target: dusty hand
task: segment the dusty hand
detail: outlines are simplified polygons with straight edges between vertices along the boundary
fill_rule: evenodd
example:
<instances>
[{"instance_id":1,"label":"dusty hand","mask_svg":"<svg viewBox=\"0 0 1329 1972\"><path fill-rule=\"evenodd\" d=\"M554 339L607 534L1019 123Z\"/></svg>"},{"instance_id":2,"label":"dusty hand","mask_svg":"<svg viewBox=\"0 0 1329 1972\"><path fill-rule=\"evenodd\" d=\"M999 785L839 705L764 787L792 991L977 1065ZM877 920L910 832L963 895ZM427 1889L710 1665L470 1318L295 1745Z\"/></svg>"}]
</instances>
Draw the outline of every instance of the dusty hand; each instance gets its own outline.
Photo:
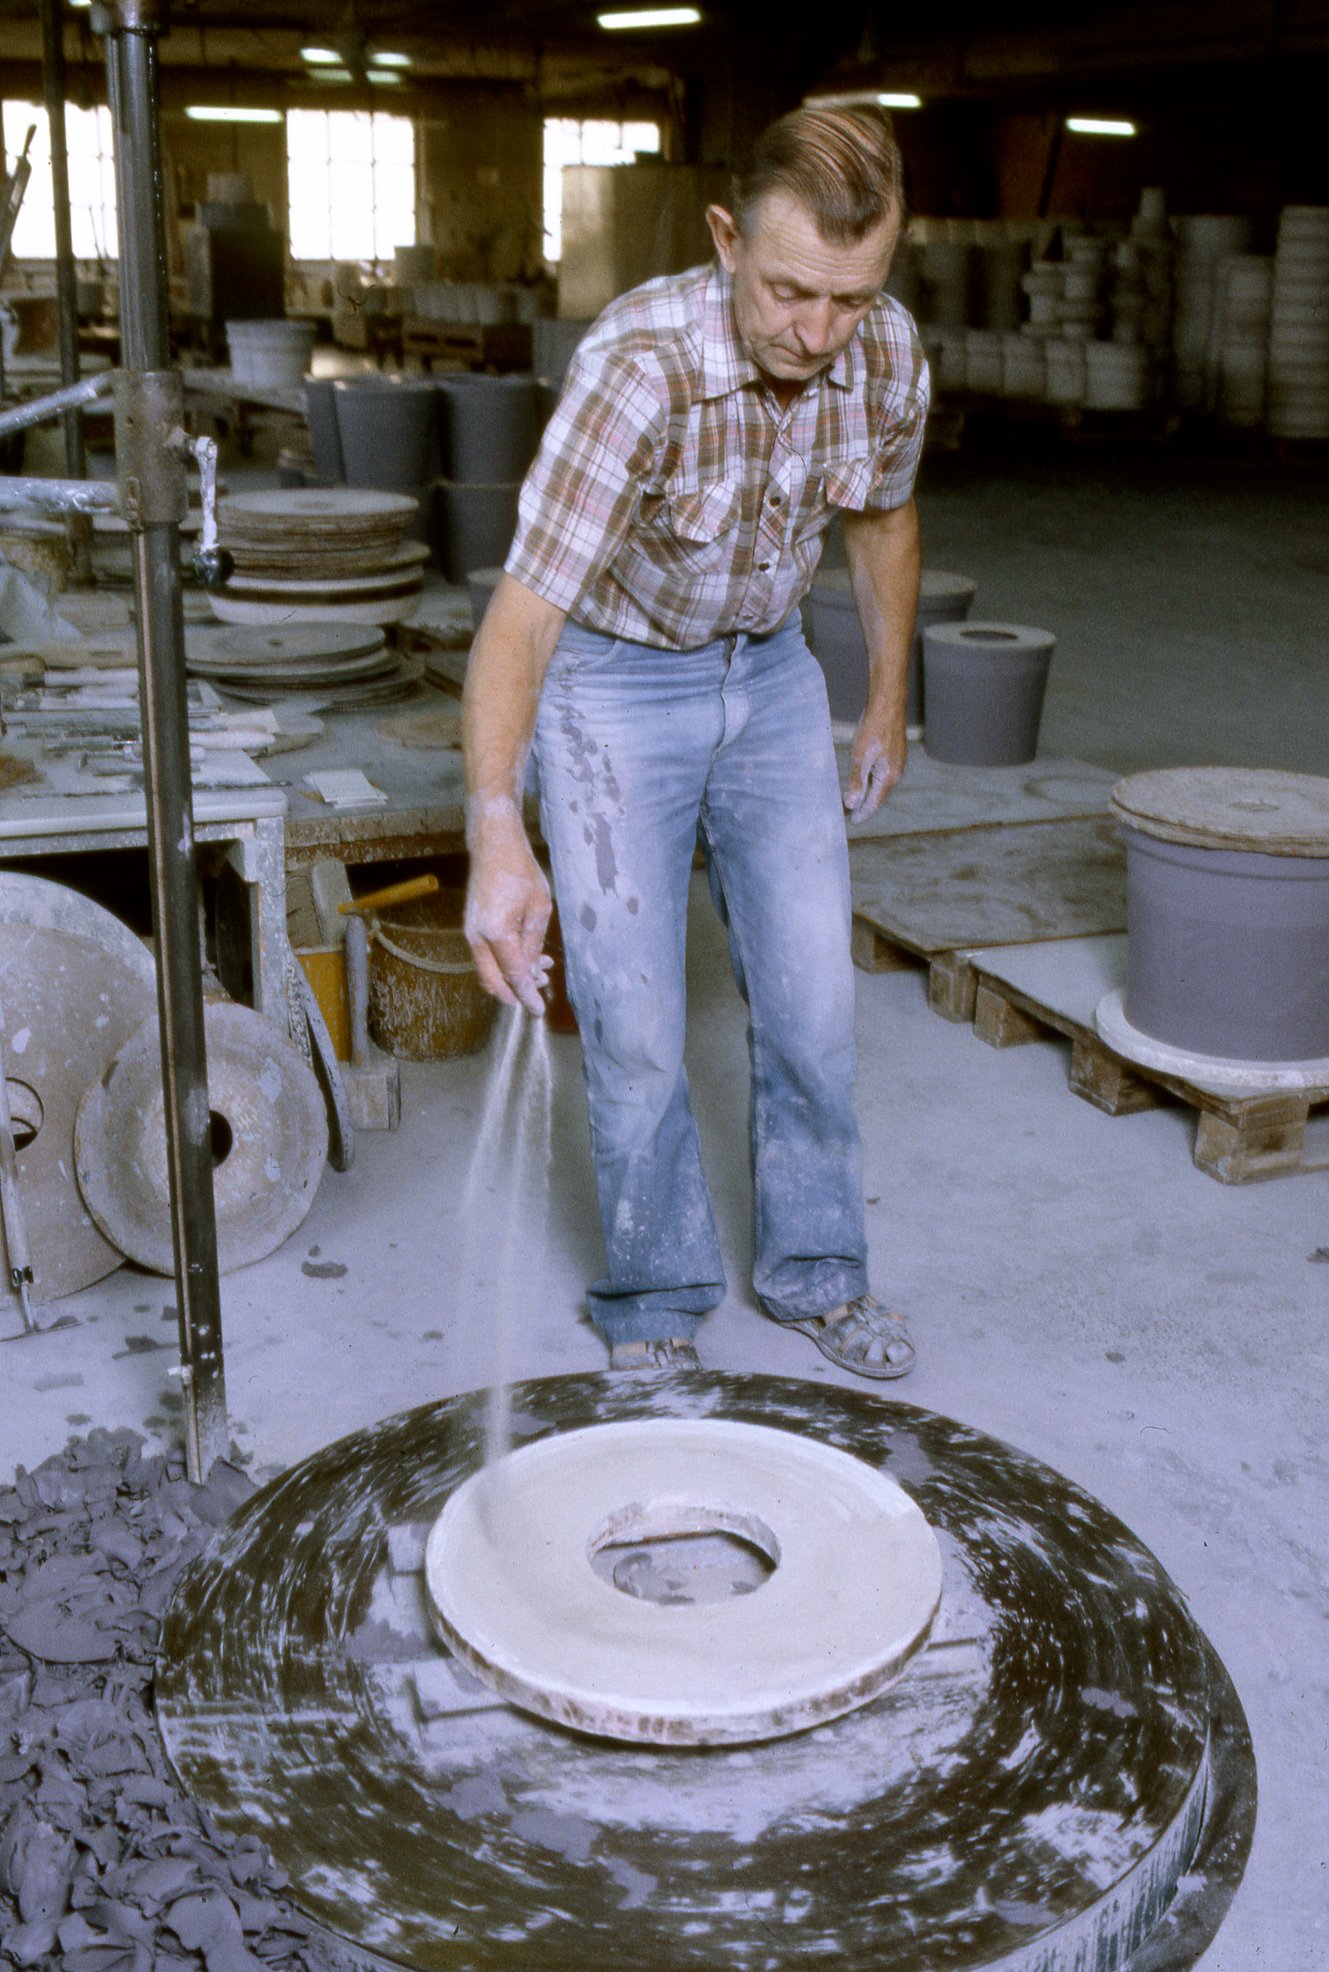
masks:
<instances>
[{"instance_id":1,"label":"dusty hand","mask_svg":"<svg viewBox=\"0 0 1329 1972\"><path fill-rule=\"evenodd\" d=\"M903 773L907 748L903 731L887 733L873 725L866 714L856 734L853 745L850 777L843 796L844 805L851 823L865 822L878 810Z\"/></svg>"},{"instance_id":2,"label":"dusty hand","mask_svg":"<svg viewBox=\"0 0 1329 1972\"><path fill-rule=\"evenodd\" d=\"M551 911L550 888L530 849L515 802L490 801L479 815L472 814L470 827L471 867L463 927L483 986L504 1004L523 1006L530 1014L545 1014L544 991L552 961L541 952Z\"/></svg>"}]
</instances>

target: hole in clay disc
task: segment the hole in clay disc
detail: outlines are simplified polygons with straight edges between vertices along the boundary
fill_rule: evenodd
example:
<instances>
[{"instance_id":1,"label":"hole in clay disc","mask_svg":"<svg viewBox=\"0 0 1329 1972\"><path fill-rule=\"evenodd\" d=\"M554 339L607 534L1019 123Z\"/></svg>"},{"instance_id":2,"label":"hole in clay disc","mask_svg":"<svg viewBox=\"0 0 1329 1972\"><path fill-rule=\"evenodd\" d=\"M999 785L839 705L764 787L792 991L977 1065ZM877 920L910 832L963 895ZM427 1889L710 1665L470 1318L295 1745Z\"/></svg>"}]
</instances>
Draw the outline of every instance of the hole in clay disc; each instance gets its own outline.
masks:
<instances>
[{"instance_id":1,"label":"hole in clay disc","mask_svg":"<svg viewBox=\"0 0 1329 1972\"><path fill-rule=\"evenodd\" d=\"M211 1153L214 1170L220 1167L229 1155L234 1143L233 1131L226 1117L215 1111L209 1115Z\"/></svg>"},{"instance_id":2,"label":"hole in clay disc","mask_svg":"<svg viewBox=\"0 0 1329 1972\"><path fill-rule=\"evenodd\" d=\"M15 1152L22 1151L34 1141L44 1123L44 1107L38 1094L29 1085L12 1078L5 1078L12 1121Z\"/></svg>"},{"instance_id":3,"label":"hole in clay disc","mask_svg":"<svg viewBox=\"0 0 1329 1972\"><path fill-rule=\"evenodd\" d=\"M966 629L961 632L962 639L969 641L993 643L1007 641L1019 641L1018 633L1006 630Z\"/></svg>"},{"instance_id":4,"label":"hole in clay disc","mask_svg":"<svg viewBox=\"0 0 1329 1972\"><path fill-rule=\"evenodd\" d=\"M595 1572L623 1595L665 1606L690 1606L750 1594L761 1588L779 1566L780 1544L768 1525L751 1515L677 1501L627 1507L614 1515L589 1545L589 1560Z\"/></svg>"}]
</instances>

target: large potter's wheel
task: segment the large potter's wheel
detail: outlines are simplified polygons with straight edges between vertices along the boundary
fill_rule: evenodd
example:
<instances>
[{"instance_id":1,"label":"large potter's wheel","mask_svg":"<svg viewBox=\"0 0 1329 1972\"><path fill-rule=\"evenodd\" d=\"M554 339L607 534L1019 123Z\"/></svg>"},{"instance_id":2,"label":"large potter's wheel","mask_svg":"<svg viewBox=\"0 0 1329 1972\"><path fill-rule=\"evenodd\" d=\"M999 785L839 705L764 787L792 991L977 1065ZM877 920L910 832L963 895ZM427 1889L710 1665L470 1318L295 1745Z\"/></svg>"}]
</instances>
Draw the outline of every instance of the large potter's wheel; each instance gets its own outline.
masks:
<instances>
[{"instance_id":1,"label":"large potter's wheel","mask_svg":"<svg viewBox=\"0 0 1329 1972\"><path fill-rule=\"evenodd\" d=\"M1254 1823L1254 1776L1245 1721L1223 1669L1155 1559L1103 1507L1042 1464L947 1419L873 1396L783 1380L698 1374L657 1381L572 1377L515 1386L516 1441L645 1417L722 1418L805 1434L886 1471L918 1502L941 1544L945 1587L931 1642L894 1686L862 1709L793 1737L737 1748L640 1748L591 1739L504 1706L440 1654L422 1598L424 1541L443 1504L479 1463L484 1399L460 1397L398 1416L315 1454L255 1496L190 1573L166 1623L156 1699L166 1746L184 1782L225 1830L260 1834L289 1873L293 1897L316 1922L378 1958L414 1968L519 1968L524 1972L714 1968L890 1967L892 1972L1182 1972L1208 1944L1239 1881Z\"/></svg>"}]
</instances>

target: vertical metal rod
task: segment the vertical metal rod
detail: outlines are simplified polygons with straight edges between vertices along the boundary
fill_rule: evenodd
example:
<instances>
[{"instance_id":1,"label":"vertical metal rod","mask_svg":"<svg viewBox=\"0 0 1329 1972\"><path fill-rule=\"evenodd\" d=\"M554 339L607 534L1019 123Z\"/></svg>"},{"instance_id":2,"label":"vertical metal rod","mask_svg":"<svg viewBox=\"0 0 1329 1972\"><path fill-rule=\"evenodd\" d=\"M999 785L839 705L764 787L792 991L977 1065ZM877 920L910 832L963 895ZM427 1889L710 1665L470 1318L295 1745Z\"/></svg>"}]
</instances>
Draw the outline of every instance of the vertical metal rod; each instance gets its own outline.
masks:
<instances>
[{"instance_id":1,"label":"vertical metal rod","mask_svg":"<svg viewBox=\"0 0 1329 1972\"><path fill-rule=\"evenodd\" d=\"M200 956L197 935L198 880L194 845L178 527L172 523L139 525L134 536L144 757L173 1237L189 1475L199 1481L228 1444ZM115 129L115 164L119 208L122 347L126 371L160 371L170 366L155 50L150 30L116 27L107 39L108 86Z\"/></svg>"},{"instance_id":2,"label":"vertical metal rod","mask_svg":"<svg viewBox=\"0 0 1329 1972\"><path fill-rule=\"evenodd\" d=\"M54 201L59 319L59 341L62 384L67 387L79 382L80 368L77 334L77 291L70 208L65 113L65 68L62 29L61 0L41 0L44 92L48 117ZM87 473L82 418L75 408L63 414L67 476L80 479Z\"/></svg>"}]
</instances>

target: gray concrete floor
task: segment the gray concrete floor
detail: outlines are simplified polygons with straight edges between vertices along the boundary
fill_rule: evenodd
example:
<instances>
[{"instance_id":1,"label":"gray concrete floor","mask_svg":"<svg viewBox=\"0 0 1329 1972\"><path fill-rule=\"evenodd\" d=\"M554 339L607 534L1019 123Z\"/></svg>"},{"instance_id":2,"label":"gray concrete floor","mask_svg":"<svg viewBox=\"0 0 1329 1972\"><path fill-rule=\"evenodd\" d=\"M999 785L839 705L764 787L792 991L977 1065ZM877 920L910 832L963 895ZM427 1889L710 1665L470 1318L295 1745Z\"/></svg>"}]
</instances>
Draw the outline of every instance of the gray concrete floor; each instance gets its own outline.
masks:
<instances>
[{"instance_id":1,"label":"gray concrete floor","mask_svg":"<svg viewBox=\"0 0 1329 1972\"><path fill-rule=\"evenodd\" d=\"M1262 1799L1254 1856L1235 1908L1203 1962L1206 1972L1303 1972L1329 1963L1329 1653L1326 1525L1329 1201L1323 1176L1226 1189L1192 1167L1188 1113L1169 1109L1110 1120L1068 1094L1064 1049L1049 1042L996 1054L928 1011L921 972L859 977L860 1098L876 1285L913 1320L921 1363L899 1394L1024 1447L1093 1491L1155 1549L1233 1673L1255 1734ZM1329 482L1310 468L1180 457L1161 448L1120 457L1087 447L1020 464L977 455L929 462L923 494L927 561L977 576L981 614L1047 626L1060 637L1045 725L1046 748L1120 768L1219 760L1328 772ZM523 1208L523 1255L506 1283L495 1241L463 1243L460 1204L493 1055L404 1070L401 1132L362 1139L350 1174L327 1174L308 1220L283 1251L223 1282L230 1401L237 1440L264 1474L373 1419L484 1379L492 1328L506 1322L517 1377L600 1368L603 1351L580 1317L581 1287L600 1263L575 1041L553 1036L556 1151L543 1238L534 1194ZM178 1425L169 1283L124 1270L65 1305L77 1325L4 1350L0 1427L8 1461L33 1462L91 1423L128 1424L169 1439ZM702 1332L703 1359L712 1367L844 1381L809 1343L763 1322L748 1293L744 1026L716 923L699 887L691 936L693 1088L730 1265L731 1296Z\"/></svg>"}]
</instances>

